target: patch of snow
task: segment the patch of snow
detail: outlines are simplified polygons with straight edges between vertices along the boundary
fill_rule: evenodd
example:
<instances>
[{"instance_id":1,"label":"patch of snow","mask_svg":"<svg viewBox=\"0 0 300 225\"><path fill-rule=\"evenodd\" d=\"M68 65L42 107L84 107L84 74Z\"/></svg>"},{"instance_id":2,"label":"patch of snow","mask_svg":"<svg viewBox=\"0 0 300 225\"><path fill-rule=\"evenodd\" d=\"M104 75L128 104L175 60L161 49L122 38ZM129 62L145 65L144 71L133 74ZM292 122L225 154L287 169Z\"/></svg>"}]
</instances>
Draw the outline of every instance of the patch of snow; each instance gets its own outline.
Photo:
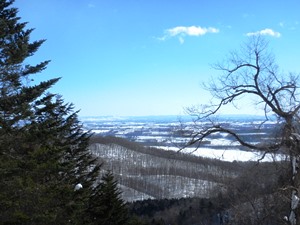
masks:
<instances>
[{"instance_id":1,"label":"patch of snow","mask_svg":"<svg viewBox=\"0 0 300 225\"><path fill-rule=\"evenodd\" d=\"M74 190L75 191L77 191L83 188L83 187L81 183L79 183L75 185Z\"/></svg>"},{"instance_id":2,"label":"patch of snow","mask_svg":"<svg viewBox=\"0 0 300 225\"><path fill-rule=\"evenodd\" d=\"M211 139L211 141L210 145L217 146L238 146L240 145L239 142L235 141L233 141L223 138L219 138L217 139Z\"/></svg>"},{"instance_id":3,"label":"patch of snow","mask_svg":"<svg viewBox=\"0 0 300 225\"><path fill-rule=\"evenodd\" d=\"M100 129L102 130L91 130L91 132L97 134L106 133L110 131L111 130L106 130Z\"/></svg>"},{"instance_id":4,"label":"patch of snow","mask_svg":"<svg viewBox=\"0 0 300 225\"><path fill-rule=\"evenodd\" d=\"M193 148L186 148L182 150L181 151L181 152L207 158L217 159L225 161L233 162L234 161L255 161L259 160L262 156L262 153L254 151L243 151L235 149L217 150L217 149L201 147L197 149ZM283 155L278 154L274 156L273 154L266 154L266 155L261 161L265 162L272 161L279 161L285 159ZM177 147L159 147L166 150L178 151L181 150Z\"/></svg>"}]
</instances>

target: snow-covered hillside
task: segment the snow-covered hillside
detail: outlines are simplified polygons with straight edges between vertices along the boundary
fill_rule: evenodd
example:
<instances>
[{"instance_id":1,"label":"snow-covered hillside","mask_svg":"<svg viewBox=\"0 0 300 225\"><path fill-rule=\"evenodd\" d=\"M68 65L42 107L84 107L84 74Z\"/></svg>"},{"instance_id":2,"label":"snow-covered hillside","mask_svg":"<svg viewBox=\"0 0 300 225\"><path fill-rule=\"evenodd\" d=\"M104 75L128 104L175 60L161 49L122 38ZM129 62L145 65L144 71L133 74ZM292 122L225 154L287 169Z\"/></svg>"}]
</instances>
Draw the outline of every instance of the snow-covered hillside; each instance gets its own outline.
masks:
<instances>
[{"instance_id":1,"label":"snow-covered hillside","mask_svg":"<svg viewBox=\"0 0 300 225\"><path fill-rule=\"evenodd\" d=\"M90 146L91 151L95 156L99 157L104 164L104 168L111 170L115 175L118 180L123 193L123 198L128 201L152 198L163 198L200 197L209 197L213 188L221 189L222 185L220 181L223 179L229 179L238 176L233 166L228 163L221 163L220 165L203 160L198 159L198 157L186 156L183 154L178 155L172 152L164 152L168 154L151 154L151 149L148 154L143 151L129 149L119 145L113 144L106 145L95 143Z\"/></svg>"}]
</instances>

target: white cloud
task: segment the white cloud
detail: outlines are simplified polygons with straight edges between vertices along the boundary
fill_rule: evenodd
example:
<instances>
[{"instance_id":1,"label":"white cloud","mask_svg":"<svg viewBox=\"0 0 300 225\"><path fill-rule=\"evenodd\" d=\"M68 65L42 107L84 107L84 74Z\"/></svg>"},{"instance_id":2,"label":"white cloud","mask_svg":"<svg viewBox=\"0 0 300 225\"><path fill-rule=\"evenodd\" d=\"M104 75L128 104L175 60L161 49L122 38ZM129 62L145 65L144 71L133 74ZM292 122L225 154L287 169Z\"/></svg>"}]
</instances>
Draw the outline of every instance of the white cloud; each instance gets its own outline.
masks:
<instances>
[{"instance_id":1,"label":"white cloud","mask_svg":"<svg viewBox=\"0 0 300 225\"><path fill-rule=\"evenodd\" d=\"M169 38L177 36L181 44L185 43L184 42L184 37L187 36L202 36L208 33L217 33L220 31L216 28L210 27L207 28L198 26L179 26L165 30L165 35L162 37L158 38L158 39L163 41Z\"/></svg>"},{"instance_id":2,"label":"white cloud","mask_svg":"<svg viewBox=\"0 0 300 225\"><path fill-rule=\"evenodd\" d=\"M193 26L187 27L181 26L177 26L179 27L176 27L166 30L166 33L170 35L171 36L182 35L197 36L201 36L206 34L207 33L217 33L218 31L218 29L210 27L208 28L204 28L197 26L199 27Z\"/></svg>"},{"instance_id":3,"label":"white cloud","mask_svg":"<svg viewBox=\"0 0 300 225\"><path fill-rule=\"evenodd\" d=\"M277 38L281 36L282 35L278 32L272 30L272 29L267 28L256 32L250 32L245 35L250 36L264 35L268 35L273 37L277 37Z\"/></svg>"}]
</instances>

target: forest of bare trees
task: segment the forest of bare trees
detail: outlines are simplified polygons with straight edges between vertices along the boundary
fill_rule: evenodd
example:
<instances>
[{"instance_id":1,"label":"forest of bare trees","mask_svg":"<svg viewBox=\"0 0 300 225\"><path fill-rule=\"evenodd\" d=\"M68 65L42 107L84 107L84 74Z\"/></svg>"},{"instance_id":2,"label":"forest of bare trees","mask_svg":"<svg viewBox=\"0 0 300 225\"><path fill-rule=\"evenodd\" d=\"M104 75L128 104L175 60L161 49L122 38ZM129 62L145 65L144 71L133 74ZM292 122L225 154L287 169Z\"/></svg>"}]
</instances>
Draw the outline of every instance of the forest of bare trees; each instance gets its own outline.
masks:
<instances>
[{"instance_id":1,"label":"forest of bare trees","mask_svg":"<svg viewBox=\"0 0 300 225\"><path fill-rule=\"evenodd\" d=\"M94 155L98 157L103 164L104 169L113 171L114 176L118 179L124 200L140 205L131 207L143 207L143 203L137 200L146 200L150 199L154 200L189 198L193 198L214 199L216 205L225 205L217 210L223 213L229 212L231 216L231 221L238 221L238 224L258 224L261 219L262 215L265 217L264 222L269 221L274 221L274 215L279 215L279 206L271 211L262 211L261 207L277 204L278 199L274 196L270 198L275 190L285 182L286 170L281 169L289 165L284 161L275 163L273 162L229 162L219 160L197 157L192 155L146 147L126 140L121 138L111 137L102 137L97 135L92 137L91 142L90 149ZM216 216L217 212L213 210L211 213ZM244 223L240 223L243 219ZM179 206L179 211L182 206Z\"/></svg>"}]
</instances>

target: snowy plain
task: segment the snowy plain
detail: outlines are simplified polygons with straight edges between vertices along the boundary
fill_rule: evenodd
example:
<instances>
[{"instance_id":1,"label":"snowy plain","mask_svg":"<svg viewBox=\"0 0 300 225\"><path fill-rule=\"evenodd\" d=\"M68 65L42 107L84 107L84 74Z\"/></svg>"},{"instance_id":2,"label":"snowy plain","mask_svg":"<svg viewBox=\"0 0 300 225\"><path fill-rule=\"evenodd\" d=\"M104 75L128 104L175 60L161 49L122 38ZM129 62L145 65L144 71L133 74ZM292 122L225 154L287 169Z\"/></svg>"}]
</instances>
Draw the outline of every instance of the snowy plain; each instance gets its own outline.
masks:
<instances>
[{"instance_id":1,"label":"snowy plain","mask_svg":"<svg viewBox=\"0 0 300 225\"><path fill-rule=\"evenodd\" d=\"M262 158L262 153L249 150L241 147L238 142L233 139L229 135L221 133L217 133L206 139L207 143L203 144L197 149L190 147L180 150L182 145L188 142L188 138L173 134L182 126L192 129L194 124L190 117L179 118L178 116L150 116L148 117L86 117L82 118L85 128L96 134L100 134L104 136L114 136L123 138L140 143L146 146L154 147L171 151L180 151L185 153L203 157L212 158L228 161L255 161L259 160L264 161L283 160L285 156L280 154L268 154ZM239 133L251 143L255 144L268 141L273 134L272 133L278 125L275 121L264 122L264 117L256 116L242 115L240 116L226 116L219 118L219 123L229 127Z\"/></svg>"}]
</instances>

